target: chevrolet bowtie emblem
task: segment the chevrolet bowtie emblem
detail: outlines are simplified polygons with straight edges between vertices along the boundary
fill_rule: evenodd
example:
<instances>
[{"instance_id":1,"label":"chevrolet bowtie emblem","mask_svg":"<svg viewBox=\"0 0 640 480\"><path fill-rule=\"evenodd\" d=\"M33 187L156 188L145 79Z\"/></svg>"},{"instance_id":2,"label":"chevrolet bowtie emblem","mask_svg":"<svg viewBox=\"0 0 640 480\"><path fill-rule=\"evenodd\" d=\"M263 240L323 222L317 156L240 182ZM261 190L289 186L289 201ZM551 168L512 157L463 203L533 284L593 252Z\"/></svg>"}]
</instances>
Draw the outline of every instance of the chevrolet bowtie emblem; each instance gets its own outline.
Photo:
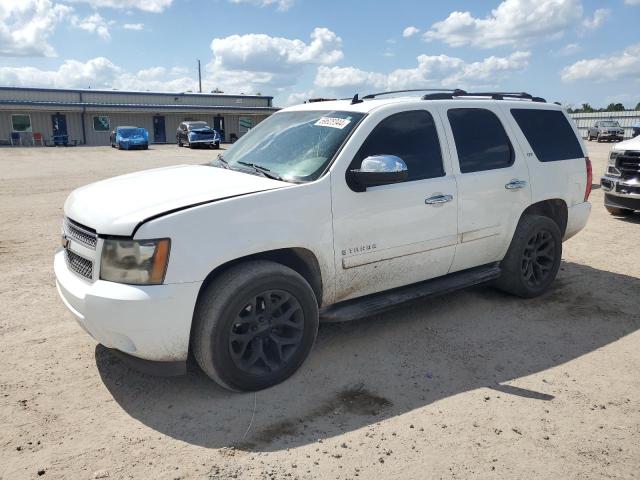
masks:
<instances>
[{"instance_id":1,"label":"chevrolet bowtie emblem","mask_svg":"<svg viewBox=\"0 0 640 480\"><path fill-rule=\"evenodd\" d=\"M69 238L65 235L63 234L61 238L61 244L64 249L67 249L69 244Z\"/></svg>"}]
</instances>

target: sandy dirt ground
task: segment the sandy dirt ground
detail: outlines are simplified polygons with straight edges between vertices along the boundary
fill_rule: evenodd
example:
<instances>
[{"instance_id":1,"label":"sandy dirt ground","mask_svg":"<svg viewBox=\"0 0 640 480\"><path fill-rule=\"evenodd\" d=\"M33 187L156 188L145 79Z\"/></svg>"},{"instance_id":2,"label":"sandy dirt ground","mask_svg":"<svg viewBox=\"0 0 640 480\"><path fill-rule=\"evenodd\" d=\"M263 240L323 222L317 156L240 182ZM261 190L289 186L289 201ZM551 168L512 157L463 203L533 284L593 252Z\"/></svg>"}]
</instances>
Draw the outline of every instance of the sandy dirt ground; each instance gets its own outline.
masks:
<instances>
[{"instance_id":1,"label":"sandy dirt ground","mask_svg":"<svg viewBox=\"0 0 640 480\"><path fill-rule=\"evenodd\" d=\"M168 146L137 152L118 152L98 147L0 149L0 479L5 480L38 478L53 479L134 478L139 479L283 479L580 478L639 478L640 460L640 217L614 218L604 211L602 190L592 192L593 212L586 230L564 244L563 266L552 289L542 297L527 302L481 287L421 302L384 315L350 324L323 325L309 360L295 376L275 388L253 394L233 394L219 388L195 368L181 378L156 378L133 371L83 332L57 297L51 259L58 245L63 202L71 190L92 181L135 170L180 163L202 163L216 155L211 151L191 151ZM603 171L609 145L590 143L596 180Z\"/></svg>"}]
</instances>

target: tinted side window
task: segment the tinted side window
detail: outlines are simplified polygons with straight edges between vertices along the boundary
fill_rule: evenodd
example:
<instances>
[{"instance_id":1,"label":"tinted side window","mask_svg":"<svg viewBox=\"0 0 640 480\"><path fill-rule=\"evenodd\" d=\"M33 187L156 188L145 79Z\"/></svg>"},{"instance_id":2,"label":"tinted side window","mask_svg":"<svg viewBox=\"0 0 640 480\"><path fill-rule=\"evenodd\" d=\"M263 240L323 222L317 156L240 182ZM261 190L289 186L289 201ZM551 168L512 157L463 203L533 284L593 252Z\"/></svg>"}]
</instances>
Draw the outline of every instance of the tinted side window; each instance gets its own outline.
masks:
<instances>
[{"instance_id":1,"label":"tinted side window","mask_svg":"<svg viewBox=\"0 0 640 480\"><path fill-rule=\"evenodd\" d=\"M448 110L448 116L454 136L461 172L466 173L503 168L513 165L514 156L513 149L506 133L498 117L492 112L485 109L462 108Z\"/></svg>"},{"instance_id":2,"label":"tinted side window","mask_svg":"<svg viewBox=\"0 0 640 480\"><path fill-rule=\"evenodd\" d=\"M444 172L440 145L433 117L429 112L422 110L397 113L389 116L378 124L365 141L356 155L350 168L355 169L359 168L363 159L369 156L386 154L398 156L404 160L408 169L408 181L445 176Z\"/></svg>"},{"instance_id":3,"label":"tinted side window","mask_svg":"<svg viewBox=\"0 0 640 480\"><path fill-rule=\"evenodd\" d=\"M582 149L578 140L566 117L561 111L555 110L523 109L512 109L511 112L538 159L543 162L580 158L584 156Z\"/></svg>"}]
</instances>

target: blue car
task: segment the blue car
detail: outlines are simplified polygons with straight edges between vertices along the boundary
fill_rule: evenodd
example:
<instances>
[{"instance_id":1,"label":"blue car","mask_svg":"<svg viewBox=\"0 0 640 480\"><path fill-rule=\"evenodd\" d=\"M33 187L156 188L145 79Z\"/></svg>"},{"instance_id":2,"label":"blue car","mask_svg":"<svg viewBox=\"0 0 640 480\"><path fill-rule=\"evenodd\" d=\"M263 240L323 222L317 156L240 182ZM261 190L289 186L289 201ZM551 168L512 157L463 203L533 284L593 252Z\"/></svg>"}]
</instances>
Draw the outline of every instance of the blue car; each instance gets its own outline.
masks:
<instances>
[{"instance_id":1,"label":"blue car","mask_svg":"<svg viewBox=\"0 0 640 480\"><path fill-rule=\"evenodd\" d=\"M141 127L125 126L121 126L112 131L110 137L111 147L121 149L148 149L149 142L148 138L149 138L147 130Z\"/></svg>"}]
</instances>

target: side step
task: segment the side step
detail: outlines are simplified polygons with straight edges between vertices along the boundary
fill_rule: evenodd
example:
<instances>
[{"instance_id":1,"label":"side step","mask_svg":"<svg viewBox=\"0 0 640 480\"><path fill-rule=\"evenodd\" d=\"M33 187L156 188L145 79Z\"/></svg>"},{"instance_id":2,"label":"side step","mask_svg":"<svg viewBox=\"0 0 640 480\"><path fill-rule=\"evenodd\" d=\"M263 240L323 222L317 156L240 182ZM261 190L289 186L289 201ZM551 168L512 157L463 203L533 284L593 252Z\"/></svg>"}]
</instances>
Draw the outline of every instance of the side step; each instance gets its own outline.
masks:
<instances>
[{"instance_id":1,"label":"side step","mask_svg":"<svg viewBox=\"0 0 640 480\"><path fill-rule=\"evenodd\" d=\"M457 290L490 281L499 278L502 271L497 263L454 273L441 277L383 292L340 302L320 310L320 321L328 323L343 322L359 319L389 311L401 305L424 297L441 295Z\"/></svg>"}]
</instances>

